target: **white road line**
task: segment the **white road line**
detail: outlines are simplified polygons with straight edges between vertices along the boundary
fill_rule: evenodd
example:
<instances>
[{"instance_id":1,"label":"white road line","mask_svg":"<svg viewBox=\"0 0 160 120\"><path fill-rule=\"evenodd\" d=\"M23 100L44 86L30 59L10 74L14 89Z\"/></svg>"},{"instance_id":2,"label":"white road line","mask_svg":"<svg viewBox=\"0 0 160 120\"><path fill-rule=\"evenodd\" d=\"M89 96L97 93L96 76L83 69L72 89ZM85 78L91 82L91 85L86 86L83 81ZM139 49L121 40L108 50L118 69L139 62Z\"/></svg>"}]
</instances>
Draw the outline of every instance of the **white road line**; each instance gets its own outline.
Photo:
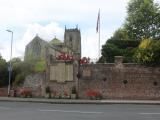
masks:
<instances>
[{"instance_id":1,"label":"white road line","mask_svg":"<svg viewBox=\"0 0 160 120\"><path fill-rule=\"evenodd\" d=\"M96 112L82 111L74 111L60 110L50 110L38 109L38 111L45 112L57 112L70 113L75 113L88 114L102 114L104 112Z\"/></svg>"},{"instance_id":2,"label":"white road line","mask_svg":"<svg viewBox=\"0 0 160 120\"><path fill-rule=\"evenodd\" d=\"M10 110L12 108L0 106L0 109L5 110Z\"/></svg>"},{"instance_id":3,"label":"white road line","mask_svg":"<svg viewBox=\"0 0 160 120\"><path fill-rule=\"evenodd\" d=\"M145 115L160 115L160 113L140 113L138 114Z\"/></svg>"}]
</instances>

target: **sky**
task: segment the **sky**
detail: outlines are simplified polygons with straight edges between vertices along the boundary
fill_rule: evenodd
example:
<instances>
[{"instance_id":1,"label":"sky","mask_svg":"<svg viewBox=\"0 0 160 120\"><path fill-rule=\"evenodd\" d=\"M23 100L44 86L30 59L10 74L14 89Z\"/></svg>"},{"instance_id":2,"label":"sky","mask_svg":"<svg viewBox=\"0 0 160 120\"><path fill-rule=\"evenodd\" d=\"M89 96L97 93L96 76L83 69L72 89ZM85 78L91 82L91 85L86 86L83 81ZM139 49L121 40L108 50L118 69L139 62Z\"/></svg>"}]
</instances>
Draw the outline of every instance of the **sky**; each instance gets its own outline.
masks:
<instances>
[{"instance_id":1,"label":"sky","mask_svg":"<svg viewBox=\"0 0 160 120\"><path fill-rule=\"evenodd\" d=\"M101 35L100 46L105 45L106 40L112 36L115 31L122 26L126 17L127 13L127 4L129 0L0 0L0 53L2 57L8 61L10 59L11 43L11 33L7 32L8 29L13 31L13 42L12 57L19 57L23 59L24 55L25 47L37 34L44 40L49 41L55 37L63 41L64 39L64 33L65 25L67 29L71 28L75 28L77 25L81 32L82 56L89 57L92 59L98 59L98 43L99 45L98 35L96 32L96 28L98 11L100 7L100 13ZM160 3L160 0L155 1Z\"/></svg>"}]
</instances>

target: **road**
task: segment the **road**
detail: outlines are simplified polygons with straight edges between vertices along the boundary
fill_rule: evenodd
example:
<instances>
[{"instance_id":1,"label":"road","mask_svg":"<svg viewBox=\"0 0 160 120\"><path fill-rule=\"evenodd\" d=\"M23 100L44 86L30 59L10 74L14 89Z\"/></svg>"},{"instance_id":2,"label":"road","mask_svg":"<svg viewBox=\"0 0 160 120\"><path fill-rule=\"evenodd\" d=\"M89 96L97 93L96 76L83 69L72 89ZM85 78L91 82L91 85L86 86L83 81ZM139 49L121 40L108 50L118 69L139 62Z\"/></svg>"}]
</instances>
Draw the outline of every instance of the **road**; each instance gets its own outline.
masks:
<instances>
[{"instance_id":1,"label":"road","mask_svg":"<svg viewBox=\"0 0 160 120\"><path fill-rule=\"evenodd\" d=\"M0 120L160 120L160 105L145 105L115 104L98 105L90 104L57 104L37 103L17 102L0 102Z\"/></svg>"}]
</instances>

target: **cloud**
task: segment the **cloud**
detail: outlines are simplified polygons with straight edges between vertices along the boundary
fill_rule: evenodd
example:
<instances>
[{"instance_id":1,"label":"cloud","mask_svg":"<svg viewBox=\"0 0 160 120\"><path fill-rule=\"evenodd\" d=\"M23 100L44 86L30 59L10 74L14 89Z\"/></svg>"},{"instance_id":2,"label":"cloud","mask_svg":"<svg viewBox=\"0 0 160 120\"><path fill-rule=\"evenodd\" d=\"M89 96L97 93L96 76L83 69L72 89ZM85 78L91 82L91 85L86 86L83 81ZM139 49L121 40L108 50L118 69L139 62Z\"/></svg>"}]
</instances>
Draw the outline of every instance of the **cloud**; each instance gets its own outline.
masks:
<instances>
[{"instance_id":1,"label":"cloud","mask_svg":"<svg viewBox=\"0 0 160 120\"><path fill-rule=\"evenodd\" d=\"M0 46L0 50L3 50L5 48L2 46Z\"/></svg>"},{"instance_id":2,"label":"cloud","mask_svg":"<svg viewBox=\"0 0 160 120\"><path fill-rule=\"evenodd\" d=\"M64 29L60 27L58 23L54 22L52 22L48 24L43 26L37 23L29 24L25 33L24 34L24 35L21 40L18 41L20 42L16 42L15 46L14 44L15 48L14 46L15 50L15 54L13 55L17 56L21 56L22 57L24 55L25 47L33 38L37 35L43 39L44 40L49 41L51 40L56 36L58 39L63 40Z\"/></svg>"},{"instance_id":3,"label":"cloud","mask_svg":"<svg viewBox=\"0 0 160 120\"><path fill-rule=\"evenodd\" d=\"M128 0L99 0L59 0L0 0L0 24L1 22L0 30L0 44L4 46L3 53L4 58L8 60L10 51L9 52L10 40L7 36L8 35L1 31L1 30L10 29L14 31L14 45L13 56L23 56L25 45L30 42L37 33L41 38L46 40L50 40L55 36L60 39L63 40L64 29L64 25L70 26L75 26L77 23L82 32L82 52L83 56L89 56L94 58L97 57L97 48L94 46L97 46L97 35L95 32L96 22L98 10L100 7L101 11L101 45L105 42L107 38L111 37L114 31L122 25L126 15L126 8ZM94 51L90 54L88 54L88 51ZM155 0L158 1L160 4L160 0Z\"/></svg>"},{"instance_id":4,"label":"cloud","mask_svg":"<svg viewBox=\"0 0 160 120\"><path fill-rule=\"evenodd\" d=\"M101 8L101 10L105 15L106 18L109 15L119 15L123 16L125 7L127 2L127 0L119 0L117 3L117 0L108 1L104 0L92 0L92 4L90 0L75 0L66 0L68 1L62 0L0 0L0 13L1 17L0 22L3 23L13 25L22 25L27 24L32 22L45 21L51 21L53 20L67 22L78 23L84 21L90 21L94 18L97 13L98 9ZM121 3L121 5L118 4Z\"/></svg>"}]
</instances>

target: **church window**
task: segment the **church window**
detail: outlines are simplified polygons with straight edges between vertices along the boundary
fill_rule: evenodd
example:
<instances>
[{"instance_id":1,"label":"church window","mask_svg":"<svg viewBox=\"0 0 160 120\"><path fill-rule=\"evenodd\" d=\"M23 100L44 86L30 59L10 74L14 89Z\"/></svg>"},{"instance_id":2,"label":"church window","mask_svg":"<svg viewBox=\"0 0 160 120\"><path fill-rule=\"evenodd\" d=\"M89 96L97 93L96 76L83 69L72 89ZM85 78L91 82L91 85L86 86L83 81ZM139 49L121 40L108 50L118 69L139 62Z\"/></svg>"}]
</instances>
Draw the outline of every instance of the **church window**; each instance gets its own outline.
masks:
<instances>
[{"instance_id":1,"label":"church window","mask_svg":"<svg viewBox=\"0 0 160 120\"><path fill-rule=\"evenodd\" d=\"M69 44L72 48L72 38L73 40L72 36L70 36L69 40Z\"/></svg>"}]
</instances>

